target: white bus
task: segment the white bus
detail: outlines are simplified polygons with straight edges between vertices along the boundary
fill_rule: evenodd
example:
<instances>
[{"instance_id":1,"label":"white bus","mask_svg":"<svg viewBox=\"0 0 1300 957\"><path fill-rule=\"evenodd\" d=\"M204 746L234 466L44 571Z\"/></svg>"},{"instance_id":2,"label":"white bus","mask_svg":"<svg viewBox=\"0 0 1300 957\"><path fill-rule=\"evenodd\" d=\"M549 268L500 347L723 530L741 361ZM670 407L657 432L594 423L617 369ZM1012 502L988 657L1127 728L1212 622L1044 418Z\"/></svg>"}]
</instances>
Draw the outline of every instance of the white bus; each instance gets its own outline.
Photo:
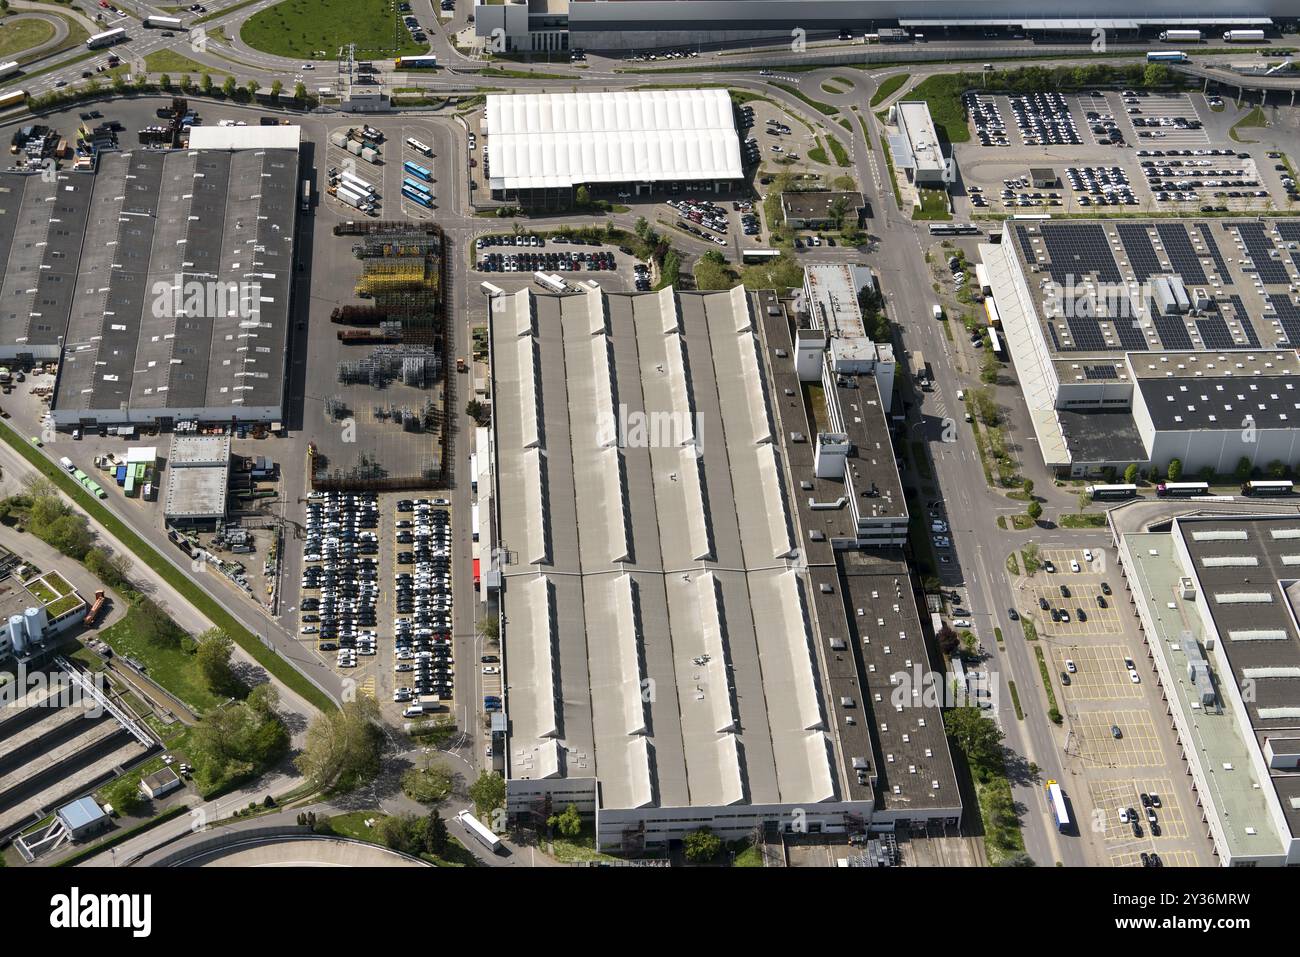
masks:
<instances>
[{"instance_id":1,"label":"white bus","mask_svg":"<svg viewBox=\"0 0 1300 957\"><path fill-rule=\"evenodd\" d=\"M780 250L770 249L744 249L742 252L742 261L752 263L758 263L773 260L779 258L781 254Z\"/></svg>"},{"instance_id":2,"label":"white bus","mask_svg":"<svg viewBox=\"0 0 1300 957\"><path fill-rule=\"evenodd\" d=\"M998 333L997 329L991 324L987 330L990 343L990 347L993 353L997 358L1001 359L1005 358L1005 353L1001 338Z\"/></svg>"},{"instance_id":3,"label":"white bus","mask_svg":"<svg viewBox=\"0 0 1300 957\"><path fill-rule=\"evenodd\" d=\"M1135 484L1099 484L1087 486L1086 490L1094 500L1121 500L1136 497L1138 490Z\"/></svg>"},{"instance_id":4,"label":"white bus","mask_svg":"<svg viewBox=\"0 0 1300 957\"><path fill-rule=\"evenodd\" d=\"M1048 780L1045 787L1050 804L1056 821L1058 832L1066 833L1070 830L1071 822L1061 786L1054 780Z\"/></svg>"},{"instance_id":5,"label":"white bus","mask_svg":"<svg viewBox=\"0 0 1300 957\"><path fill-rule=\"evenodd\" d=\"M462 824L471 835L493 853L499 852L503 846L499 837L483 824L468 810L463 810L456 815L456 819Z\"/></svg>"},{"instance_id":6,"label":"white bus","mask_svg":"<svg viewBox=\"0 0 1300 957\"><path fill-rule=\"evenodd\" d=\"M562 278L557 275L548 275L539 271L534 273L534 278L536 282L548 291L556 293L562 293L568 291L568 285Z\"/></svg>"},{"instance_id":7,"label":"white bus","mask_svg":"<svg viewBox=\"0 0 1300 957\"><path fill-rule=\"evenodd\" d=\"M144 18L143 22L143 26L147 28L154 28L164 30L181 30L183 25L181 19L172 17L149 15Z\"/></svg>"},{"instance_id":8,"label":"white bus","mask_svg":"<svg viewBox=\"0 0 1300 957\"><path fill-rule=\"evenodd\" d=\"M407 146L427 157L433 155L432 147L413 137L409 137L405 140Z\"/></svg>"},{"instance_id":9,"label":"white bus","mask_svg":"<svg viewBox=\"0 0 1300 957\"><path fill-rule=\"evenodd\" d=\"M97 49L113 45L127 40L126 29L119 27L89 37L86 44L89 49Z\"/></svg>"}]
</instances>

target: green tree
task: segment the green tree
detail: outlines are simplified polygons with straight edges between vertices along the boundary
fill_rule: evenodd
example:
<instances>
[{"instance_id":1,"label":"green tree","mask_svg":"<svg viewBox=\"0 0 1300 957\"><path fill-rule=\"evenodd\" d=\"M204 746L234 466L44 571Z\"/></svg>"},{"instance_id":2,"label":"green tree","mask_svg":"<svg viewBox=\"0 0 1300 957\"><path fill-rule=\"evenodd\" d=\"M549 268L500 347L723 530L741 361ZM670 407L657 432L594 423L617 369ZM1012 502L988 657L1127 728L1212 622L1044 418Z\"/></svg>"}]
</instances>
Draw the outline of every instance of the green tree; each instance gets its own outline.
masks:
<instances>
[{"instance_id":1,"label":"green tree","mask_svg":"<svg viewBox=\"0 0 1300 957\"><path fill-rule=\"evenodd\" d=\"M591 195L589 189L584 185L579 185L575 193L575 204L580 208L588 208L591 204Z\"/></svg>"},{"instance_id":2,"label":"green tree","mask_svg":"<svg viewBox=\"0 0 1300 957\"><path fill-rule=\"evenodd\" d=\"M651 231L649 221L643 216L638 216L634 224L634 234L643 241L648 241Z\"/></svg>"},{"instance_id":3,"label":"green tree","mask_svg":"<svg viewBox=\"0 0 1300 957\"><path fill-rule=\"evenodd\" d=\"M250 709L261 718L266 719L277 718L280 698L277 688L268 681L254 687L249 693L245 702Z\"/></svg>"},{"instance_id":4,"label":"green tree","mask_svg":"<svg viewBox=\"0 0 1300 957\"><path fill-rule=\"evenodd\" d=\"M688 860L695 863L706 863L715 859L721 852L723 845L723 841L706 826L685 835L684 842L685 853Z\"/></svg>"},{"instance_id":5,"label":"green tree","mask_svg":"<svg viewBox=\"0 0 1300 957\"><path fill-rule=\"evenodd\" d=\"M307 88L303 82L297 82L294 87L293 98L297 101L301 102L307 99Z\"/></svg>"},{"instance_id":6,"label":"green tree","mask_svg":"<svg viewBox=\"0 0 1300 957\"><path fill-rule=\"evenodd\" d=\"M200 89L204 95L210 95L213 87L213 81L211 75L206 72L202 72L200 79Z\"/></svg>"},{"instance_id":7,"label":"green tree","mask_svg":"<svg viewBox=\"0 0 1300 957\"><path fill-rule=\"evenodd\" d=\"M1043 507L1036 499L1029 502L1026 512L1029 518L1036 523L1041 517L1043 513Z\"/></svg>"},{"instance_id":8,"label":"green tree","mask_svg":"<svg viewBox=\"0 0 1300 957\"><path fill-rule=\"evenodd\" d=\"M1183 469L1182 459L1174 458L1170 462L1167 468L1166 473L1168 481L1175 482L1181 477Z\"/></svg>"},{"instance_id":9,"label":"green tree","mask_svg":"<svg viewBox=\"0 0 1300 957\"><path fill-rule=\"evenodd\" d=\"M488 640L495 641L499 639L499 620L496 616L484 615L476 622L476 629L477 633Z\"/></svg>"},{"instance_id":10,"label":"green tree","mask_svg":"<svg viewBox=\"0 0 1300 957\"><path fill-rule=\"evenodd\" d=\"M143 808L145 800L140 788L140 774L127 774L120 777L105 788L103 792L104 801L112 806L119 815L128 816L133 816Z\"/></svg>"},{"instance_id":11,"label":"green tree","mask_svg":"<svg viewBox=\"0 0 1300 957\"><path fill-rule=\"evenodd\" d=\"M376 834L381 843L393 850L410 855L418 855L424 848L426 841L427 825L425 820L412 813L400 813L381 818L375 825Z\"/></svg>"},{"instance_id":12,"label":"green tree","mask_svg":"<svg viewBox=\"0 0 1300 957\"><path fill-rule=\"evenodd\" d=\"M484 770L469 788L469 797L474 803L476 815L486 823L491 814L498 808L504 807L506 795L505 781L502 776L494 772Z\"/></svg>"},{"instance_id":13,"label":"green tree","mask_svg":"<svg viewBox=\"0 0 1300 957\"><path fill-rule=\"evenodd\" d=\"M231 666L231 657L235 642L220 628L213 628L199 636L195 658L198 669L209 689L217 695L233 695L243 690Z\"/></svg>"},{"instance_id":14,"label":"green tree","mask_svg":"<svg viewBox=\"0 0 1300 957\"><path fill-rule=\"evenodd\" d=\"M551 815L547 821L548 826L564 837L575 838L581 833L582 819L575 805L571 803L565 807L563 812Z\"/></svg>"},{"instance_id":15,"label":"green tree","mask_svg":"<svg viewBox=\"0 0 1300 957\"><path fill-rule=\"evenodd\" d=\"M237 88L237 82L233 76L228 75L222 85L222 92L227 99L233 98Z\"/></svg>"},{"instance_id":16,"label":"green tree","mask_svg":"<svg viewBox=\"0 0 1300 957\"><path fill-rule=\"evenodd\" d=\"M1248 457L1243 457L1238 460L1234 475L1238 482L1244 483L1249 480L1253 469L1251 461Z\"/></svg>"},{"instance_id":17,"label":"green tree","mask_svg":"<svg viewBox=\"0 0 1300 957\"><path fill-rule=\"evenodd\" d=\"M192 76L188 73L182 75L179 86L182 91L187 93L191 92L194 87L194 82Z\"/></svg>"},{"instance_id":18,"label":"green tree","mask_svg":"<svg viewBox=\"0 0 1300 957\"><path fill-rule=\"evenodd\" d=\"M441 857L445 855L450 846L450 839L446 823L438 809L434 808L430 813L425 824L425 851L437 857Z\"/></svg>"},{"instance_id":19,"label":"green tree","mask_svg":"<svg viewBox=\"0 0 1300 957\"><path fill-rule=\"evenodd\" d=\"M261 88L261 85L259 81L255 79L250 79L245 86L245 90L250 101L253 100Z\"/></svg>"},{"instance_id":20,"label":"green tree","mask_svg":"<svg viewBox=\"0 0 1300 957\"><path fill-rule=\"evenodd\" d=\"M160 88L167 91L170 91L172 87L172 79L170 75L165 73L160 76L159 84Z\"/></svg>"},{"instance_id":21,"label":"green tree","mask_svg":"<svg viewBox=\"0 0 1300 957\"><path fill-rule=\"evenodd\" d=\"M312 786L317 788L332 787L342 790L348 790L371 780L378 774L383 741L378 703L371 697L361 696L352 701L345 702L339 710L319 715L309 724L303 750L294 763Z\"/></svg>"},{"instance_id":22,"label":"green tree","mask_svg":"<svg viewBox=\"0 0 1300 957\"><path fill-rule=\"evenodd\" d=\"M1139 471L1139 467L1135 462L1126 467L1124 474L1124 484L1136 484Z\"/></svg>"},{"instance_id":23,"label":"green tree","mask_svg":"<svg viewBox=\"0 0 1300 957\"><path fill-rule=\"evenodd\" d=\"M969 706L951 709L944 713L945 728L949 736L961 749L974 768L982 772L987 772L997 768L1003 757L1002 740L1004 735L995 722L986 719L978 708Z\"/></svg>"},{"instance_id":24,"label":"green tree","mask_svg":"<svg viewBox=\"0 0 1300 957\"><path fill-rule=\"evenodd\" d=\"M1079 513L1085 511L1093 501L1092 494L1086 488L1080 490L1077 496L1077 504Z\"/></svg>"},{"instance_id":25,"label":"green tree","mask_svg":"<svg viewBox=\"0 0 1300 957\"><path fill-rule=\"evenodd\" d=\"M277 99L279 98L283 90L283 84L281 80L277 78L271 83L270 92L271 96Z\"/></svg>"},{"instance_id":26,"label":"green tree","mask_svg":"<svg viewBox=\"0 0 1300 957\"><path fill-rule=\"evenodd\" d=\"M1022 482L1022 489L1026 496L1032 497L1035 485L1034 481L1029 478L1025 478Z\"/></svg>"},{"instance_id":27,"label":"green tree","mask_svg":"<svg viewBox=\"0 0 1300 957\"><path fill-rule=\"evenodd\" d=\"M1267 464L1266 471L1271 480L1280 480L1286 477L1288 469L1286 464L1280 460L1273 460Z\"/></svg>"}]
</instances>

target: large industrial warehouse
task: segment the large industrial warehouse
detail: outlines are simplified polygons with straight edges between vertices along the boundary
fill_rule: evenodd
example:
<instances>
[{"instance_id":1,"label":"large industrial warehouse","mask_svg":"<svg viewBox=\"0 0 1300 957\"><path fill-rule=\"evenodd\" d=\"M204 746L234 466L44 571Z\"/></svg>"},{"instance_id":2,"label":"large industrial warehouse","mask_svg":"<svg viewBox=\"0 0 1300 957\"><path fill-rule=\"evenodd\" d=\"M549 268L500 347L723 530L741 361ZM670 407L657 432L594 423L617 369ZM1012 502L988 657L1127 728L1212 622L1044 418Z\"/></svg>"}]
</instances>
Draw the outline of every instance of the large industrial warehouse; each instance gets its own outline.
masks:
<instances>
[{"instance_id":1,"label":"large industrial warehouse","mask_svg":"<svg viewBox=\"0 0 1300 957\"><path fill-rule=\"evenodd\" d=\"M9 267L4 280L5 302L39 267L41 283L34 293L42 308L0 317L13 334L3 341L20 345L13 358L53 359L64 349L51 416L58 427L171 424L181 420L267 422L282 418L298 175L298 127L195 128L190 150L105 153L96 175L68 174L57 190L36 176L4 178L22 180L23 198L14 215L0 220L11 233ZM43 254L56 268L27 260L25 234L38 230L55 237ZM50 219L50 201L66 209L67 219Z\"/></svg>"},{"instance_id":2,"label":"large industrial warehouse","mask_svg":"<svg viewBox=\"0 0 1300 957\"><path fill-rule=\"evenodd\" d=\"M1284 220L1144 221L1008 224L1002 242L979 246L988 279L988 297L1018 373L1044 462L1062 474L1081 477L1134 463L1165 468L1176 458L1189 473L1208 468L1220 475L1234 471L1242 457L1258 468L1300 460L1300 308L1292 291L1300 282L1300 260L1288 248L1300 240L1300 224Z\"/></svg>"},{"instance_id":3,"label":"large industrial warehouse","mask_svg":"<svg viewBox=\"0 0 1300 957\"><path fill-rule=\"evenodd\" d=\"M1186 515L1174 518L1137 504L1113 512L1123 569L1167 706L1167 719L1176 732L1197 799L1200 820L1223 866L1295 866L1300 863L1300 707L1300 634L1296 626L1300 595L1293 570L1300 561L1300 518L1295 514ZM1150 515L1149 530L1140 516Z\"/></svg>"},{"instance_id":4,"label":"large industrial warehouse","mask_svg":"<svg viewBox=\"0 0 1300 957\"><path fill-rule=\"evenodd\" d=\"M894 25L936 32L945 27L999 27L1045 34L1060 33L1087 34L1095 24L1116 35L1173 26L1267 26L1270 17L1294 17L1296 8L1285 0L1244 0L1233 4L1155 0L1137 12L1123 0L1102 0L1086 9L1086 19L1045 16L1044 4L1026 0L772 0L509 0L476 0L475 24L478 37L500 37L515 51L549 51L567 49L636 50L770 39L787 41L796 29L812 36L848 30L860 33Z\"/></svg>"},{"instance_id":5,"label":"large industrial warehouse","mask_svg":"<svg viewBox=\"0 0 1300 957\"><path fill-rule=\"evenodd\" d=\"M845 553L842 577L835 540L854 541L856 513L843 506L848 472L871 484L890 523L907 521L884 418L874 386L854 391L852 402L873 401L877 436L787 445L781 437L808 414L801 405L778 423L769 362L780 360L782 376L795 374L789 346L763 346L758 313L784 315L774 299L753 299L742 289L713 293L608 294L591 287L570 297L517 292L492 309L497 525L513 556L500 568L503 639L509 642L507 775L509 813L523 818L569 802L596 815L599 844L626 849L665 844L706 823L727 839L751 835L756 828L863 834L872 825L955 827L961 806L938 708L889 706L892 682L868 693L858 650L874 635L899 668L928 662L926 646L904 562ZM876 744L871 714L887 708L894 737ZM850 622L841 588L872 616ZM791 471L805 481L798 497L786 484Z\"/></svg>"},{"instance_id":6,"label":"large industrial warehouse","mask_svg":"<svg viewBox=\"0 0 1300 957\"><path fill-rule=\"evenodd\" d=\"M697 189L721 189L740 180L743 174L740 148L730 97L725 89L499 95L488 95L485 122L491 154L490 185L494 199L516 199L529 205L570 204L577 186L622 186L639 194L659 182L683 182Z\"/></svg>"}]
</instances>

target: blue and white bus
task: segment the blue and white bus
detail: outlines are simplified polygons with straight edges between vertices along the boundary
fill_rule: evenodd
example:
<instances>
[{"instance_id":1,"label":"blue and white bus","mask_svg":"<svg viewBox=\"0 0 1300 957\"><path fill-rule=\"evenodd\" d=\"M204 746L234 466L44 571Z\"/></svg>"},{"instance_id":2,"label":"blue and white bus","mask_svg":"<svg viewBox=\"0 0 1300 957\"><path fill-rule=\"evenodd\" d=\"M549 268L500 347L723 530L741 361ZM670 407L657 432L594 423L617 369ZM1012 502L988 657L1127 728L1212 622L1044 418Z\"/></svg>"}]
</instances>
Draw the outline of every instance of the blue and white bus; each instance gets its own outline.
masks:
<instances>
[{"instance_id":1,"label":"blue and white bus","mask_svg":"<svg viewBox=\"0 0 1300 957\"><path fill-rule=\"evenodd\" d=\"M1182 63L1187 62L1188 58L1187 53L1180 51L1157 51L1147 53L1147 63L1154 63L1169 62Z\"/></svg>"},{"instance_id":2,"label":"blue and white bus","mask_svg":"<svg viewBox=\"0 0 1300 957\"><path fill-rule=\"evenodd\" d=\"M403 171L426 182L432 182L432 177L430 171L416 163L407 160L403 165Z\"/></svg>"},{"instance_id":3,"label":"blue and white bus","mask_svg":"<svg viewBox=\"0 0 1300 957\"><path fill-rule=\"evenodd\" d=\"M403 187L408 188L431 198L431 192L426 186L411 178L408 177L403 179Z\"/></svg>"},{"instance_id":4,"label":"blue and white bus","mask_svg":"<svg viewBox=\"0 0 1300 957\"><path fill-rule=\"evenodd\" d=\"M426 208L432 208L432 200L430 196L419 192L404 185L402 189L402 196L411 200Z\"/></svg>"}]
</instances>

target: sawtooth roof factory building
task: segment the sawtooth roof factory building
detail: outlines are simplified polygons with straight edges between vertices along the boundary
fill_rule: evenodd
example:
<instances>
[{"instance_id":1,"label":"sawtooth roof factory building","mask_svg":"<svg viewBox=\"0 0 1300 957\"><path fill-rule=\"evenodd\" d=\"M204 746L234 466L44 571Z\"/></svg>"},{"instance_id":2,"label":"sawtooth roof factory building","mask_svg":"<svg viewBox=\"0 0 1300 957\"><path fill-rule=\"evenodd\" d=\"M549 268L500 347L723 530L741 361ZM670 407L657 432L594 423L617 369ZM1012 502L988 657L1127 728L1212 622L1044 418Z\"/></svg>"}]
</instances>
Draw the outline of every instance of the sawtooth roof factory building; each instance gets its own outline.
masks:
<instances>
[{"instance_id":1,"label":"sawtooth roof factory building","mask_svg":"<svg viewBox=\"0 0 1300 957\"><path fill-rule=\"evenodd\" d=\"M141 150L102 154L97 173L61 172L52 183L37 175L0 174L0 192L10 195L0 206L0 344L0 359L19 363L55 360L62 354L51 415L57 428L156 424L166 428L180 420L264 422L282 418L298 185L298 127L249 127L236 130L195 128L190 149L171 151Z\"/></svg>"},{"instance_id":2,"label":"sawtooth roof factory building","mask_svg":"<svg viewBox=\"0 0 1300 957\"><path fill-rule=\"evenodd\" d=\"M907 516L880 393L873 376L822 372L829 359L809 373L833 383L825 422L816 422L798 387L792 326L775 294L735 290L706 293L607 294L591 283L575 295L500 294L490 311L495 523L506 681L508 811L515 819L571 804L596 818L599 845L629 851L666 844L706 824L728 840L767 831L864 833L870 828L957 827L961 802L938 708L907 699L883 667L931 669L927 641L898 541L906 535ZM856 551L865 514L866 537L885 548L876 556Z\"/></svg>"},{"instance_id":3,"label":"sawtooth roof factory building","mask_svg":"<svg viewBox=\"0 0 1300 957\"><path fill-rule=\"evenodd\" d=\"M1134 463L1166 469L1173 458L1181 460L1185 475L1211 468L1216 475L1234 472L1243 457L1260 470L1278 461L1292 467L1300 462L1300 305L1293 290L1300 284L1300 224L1287 221L1156 221L1007 223L1001 242L980 244L990 321L998 323L1017 371L1044 462L1060 474L1081 477Z\"/></svg>"}]
</instances>

